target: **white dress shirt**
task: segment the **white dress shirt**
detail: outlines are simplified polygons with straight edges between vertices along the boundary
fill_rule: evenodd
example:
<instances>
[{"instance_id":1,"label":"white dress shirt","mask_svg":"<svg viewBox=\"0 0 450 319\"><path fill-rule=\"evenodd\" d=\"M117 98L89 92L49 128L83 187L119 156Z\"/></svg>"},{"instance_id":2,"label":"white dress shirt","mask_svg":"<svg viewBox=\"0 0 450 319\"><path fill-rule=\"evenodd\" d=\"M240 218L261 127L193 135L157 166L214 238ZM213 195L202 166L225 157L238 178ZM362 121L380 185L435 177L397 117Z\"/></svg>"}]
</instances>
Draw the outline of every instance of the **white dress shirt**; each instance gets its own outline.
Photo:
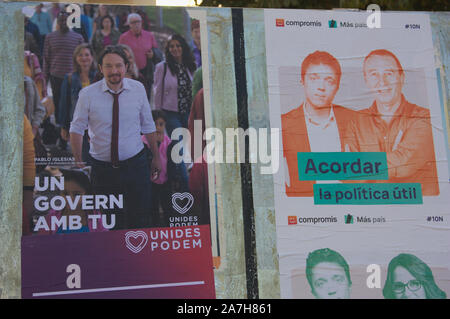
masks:
<instances>
[{"instance_id":1,"label":"white dress shirt","mask_svg":"<svg viewBox=\"0 0 450 319\"><path fill-rule=\"evenodd\" d=\"M304 108L305 119L308 135L311 152L341 152L341 145L339 133L333 109L331 106L329 117L325 122L321 123L316 123L307 112L306 102Z\"/></svg>"},{"instance_id":2,"label":"white dress shirt","mask_svg":"<svg viewBox=\"0 0 450 319\"><path fill-rule=\"evenodd\" d=\"M87 128L90 139L90 155L97 160L111 162L112 112L114 99L112 93L118 93L111 90L107 85L105 79L81 89L69 132L84 135L84 132ZM141 133L146 134L154 132L156 130L144 86L140 82L127 78L123 78L123 88L118 92L122 92L119 96L119 161L128 159L139 153L143 148L143 143L141 139Z\"/></svg>"},{"instance_id":3,"label":"white dress shirt","mask_svg":"<svg viewBox=\"0 0 450 319\"><path fill-rule=\"evenodd\" d=\"M311 152L341 152L341 145L339 133L336 120L333 109L333 106L331 107L329 116L325 122L321 123L317 123L312 119L307 111L305 103L304 109L305 119L308 135ZM341 183L337 180L317 180L316 183L320 184L333 183Z\"/></svg>"}]
</instances>

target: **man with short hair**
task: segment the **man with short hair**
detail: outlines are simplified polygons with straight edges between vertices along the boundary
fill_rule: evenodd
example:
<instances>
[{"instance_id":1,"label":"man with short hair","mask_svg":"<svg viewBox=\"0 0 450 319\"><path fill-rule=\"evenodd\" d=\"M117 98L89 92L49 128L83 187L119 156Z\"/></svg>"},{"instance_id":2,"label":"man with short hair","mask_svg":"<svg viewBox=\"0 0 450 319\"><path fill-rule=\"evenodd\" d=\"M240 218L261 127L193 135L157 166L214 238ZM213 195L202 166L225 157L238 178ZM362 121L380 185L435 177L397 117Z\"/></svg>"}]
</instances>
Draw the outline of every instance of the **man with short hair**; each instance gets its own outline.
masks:
<instances>
[{"instance_id":1,"label":"man with short hair","mask_svg":"<svg viewBox=\"0 0 450 319\"><path fill-rule=\"evenodd\" d=\"M52 20L49 13L46 12L42 10L44 6L41 2L40 4L39 3L35 8L35 12L31 18L31 22L32 22L38 27L41 38L42 43L45 39L46 35L52 32Z\"/></svg>"},{"instance_id":2,"label":"man with short hair","mask_svg":"<svg viewBox=\"0 0 450 319\"><path fill-rule=\"evenodd\" d=\"M368 54L364 60L363 68L365 83L375 98L372 106L362 111L358 121L353 122L349 130L351 134L349 145L351 151L362 152L386 152L389 177L389 181L371 181L374 182L407 183L421 183L422 195L427 196L439 196L439 188L437 176L436 162L429 109L418 106L407 101L402 91L405 80L405 74L398 58L391 52L387 50L374 50Z\"/></svg>"},{"instance_id":3,"label":"man with short hair","mask_svg":"<svg viewBox=\"0 0 450 319\"><path fill-rule=\"evenodd\" d=\"M315 51L307 56L301 64L301 83L304 89L305 100L300 106L281 116L282 128L283 154L287 164L288 174L286 186L286 194L290 197L310 197L314 195L313 190L314 181L299 181L297 152L340 152L346 150L345 141L349 122L356 116L356 112L332 103L339 88L341 73L340 65L336 58L327 52Z\"/></svg>"},{"instance_id":4,"label":"man with short hair","mask_svg":"<svg viewBox=\"0 0 450 319\"><path fill-rule=\"evenodd\" d=\"M147 87L149 88L148 96L150 97L152 84L153 84L153 72L154 72L152 60L154 54L153 49L159 47L152 32L143 30L142 23L142 17L137 13L132 13L128 15L127 22L130 28L129 30L121 35L119 39L119 44L126 44L131 48L134 54L136 64L139 70L143 75L147 83Z\"/></svg>"},{"instance_id":5,"label":"man with short hair","mask_svg":"<svg viewBox=\"0 0 450 319\"><path fill-rule=\"evenodd\" d=\"M39 28L26 16L24 16L24 20L25 32L28 32L32 34L35 41L38 44L39 48L39 54L40 64L42 61L43 41L42 37L41 39Z\"/></svg>"},{"instance_id":6,"label":"man with short hair","mask_svg":"<svg viewBox=\"0 0 450 319\"><path fill-rule=\"evenodd\" d=\"M70 129L70 138L76 163L79 167L83 167L82 158L82 144L84 131L88 129L90 140L90 155L92 159L92 170L91 177L94 193L103 195L114 194L123 194L124 202L123 212L114 211L117 223L115 229L147 227L152 225L151 214L151 179L157 179L161 168L160 159L155 134L156 129L151 113L144 86L139 82L125 77L128 64L127 55L120 46L107 46L99 58L99 69L105 75L103 79L81 90ZM141 139L141 132L145 137L153 155L152 167L150 172L145 148Z\"/></svg>"},{"instance_id":7,"label":"man with short hair","mask_svg":"<svg viewBox=\"0 0 450 319\"><path fill-rule=\"evenodd\" d=\"M349 266L343 257L335 251L328 248L319 249L309 253L306 263L306 276L311 289L312 294L318 299L350 299L352 281L350 277Z\"/></svg>"},{"instance_id":8,"label":"man with short hair","mask_svg":"<svg viewBox=\"0 0 450 319\"><path fill-rule=\"evenodd\" d=\"M79 34L69 29L67 25L67 19L69 14L63 11L59 13L57 22L58 30L51 33L46 36L44 46L44 60L43 67L46 83L50 81L55 109L55 118L58 125L59 113L59 108L60 90L65 74L73 72L73 53L76 47L83 42L83 37Z\"/></svg>"},{"instance_id":9,"label":"man with short hair","mask_svg":"<svg viewBox=\"0 0 450 319\"><path fill-rule=\"evenodd\" d=\"M201 67L202 63L201 58L201 48L200 29L200 25L199 20L194 19L191 23L191 33L193 42L192 45L193 49L192 50L197 66L197 68Z\"/></svg>"}]
</instances>

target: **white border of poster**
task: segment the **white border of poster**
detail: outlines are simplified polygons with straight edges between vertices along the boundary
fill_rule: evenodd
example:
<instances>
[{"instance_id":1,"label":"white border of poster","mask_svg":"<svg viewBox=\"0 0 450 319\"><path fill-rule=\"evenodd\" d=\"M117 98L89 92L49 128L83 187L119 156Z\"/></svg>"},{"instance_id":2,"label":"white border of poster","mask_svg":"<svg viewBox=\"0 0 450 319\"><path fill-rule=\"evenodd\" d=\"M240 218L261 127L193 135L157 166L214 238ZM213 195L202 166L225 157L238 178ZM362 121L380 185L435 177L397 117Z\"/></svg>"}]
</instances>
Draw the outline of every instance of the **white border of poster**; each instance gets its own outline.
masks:
<instances>
[{"instance_id":1,"label":"white border of poster","mask_svg":"<svg viewBox=\"0 0 450 319\"><path fill-rule=\"evenodd\" d=\"M342 71L340 86L333 103L357 111L371 106L373 98L365 84L363 73L363 62L368 53L377 49L389 50L398 58L405 72L404 97L410 102L429 109L440 192L438 196L423 196L423 204L405 205L315 205L313 197L290 197L286 195L286 185L289 181L287 165L283 155L283 141L280 133L280 169L274 175L275 205L281 293L282 298L315 298L306 278L306 261L309 253L325 247L337 252L348 262L352 285L349 298L382 298L389 263L393 258L402 253L415 255L431 268L436 283L446 294L450 294L450 217L448 195L450 190L445 139L437 82L430 21L427 14L389 13L381 12L381 28L369 29L366 24L369 13L356 12L299 10L277 10L265 9L265 26L270 118L272 128L282 128L281 115L301 105L304 99L303 87L300 82L302 61L311 53L318 50L328 52L338 60ZM379 277L372 289L366 284L371 273L366 270L372 263L380 266ZM344 218L349 215L354 216L354 223L346 224ZM295 216L295 224L288 222L289 216Z\"/></svg>"}]
</instances>

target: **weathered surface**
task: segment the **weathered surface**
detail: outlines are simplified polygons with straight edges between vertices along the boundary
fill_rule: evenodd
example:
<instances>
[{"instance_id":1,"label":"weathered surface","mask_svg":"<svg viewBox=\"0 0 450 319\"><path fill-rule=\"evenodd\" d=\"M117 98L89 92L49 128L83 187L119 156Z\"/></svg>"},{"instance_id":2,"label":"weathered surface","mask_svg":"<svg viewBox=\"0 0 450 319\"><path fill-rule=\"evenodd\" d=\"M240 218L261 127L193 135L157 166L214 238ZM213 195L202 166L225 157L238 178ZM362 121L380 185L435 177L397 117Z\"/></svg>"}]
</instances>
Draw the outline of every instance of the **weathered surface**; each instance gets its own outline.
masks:
<instances>
[{"instance_id":1,"label":"weathered surface","mask_svg":"<svg viewBox=\"0 0 450 319\"><path fill-rule=\"evenodd\" d=\"M450 111L448 107L450 104L450 87L448 83L449 78L450 66L450 12L437 12L435 13L430 13L430 20L432 28L433 40L435 50L436 66L440 71L440 77L442 97L444 108L445 121L447 125L447 133L448 145L450 149L450 130L448 129L450 126Z\"/></svg>"},{"instance_id":2,"label":"weathered surface","mask_svg":"<svg viewBox=\"0 0 450 319\"><path fill-rule=\"evenodd\" d=\"M239 164L215 164L216 180L216 189L218 201L218 212L220 247L222 264L219 269L215 271L216 293L218 298L246 298L246 278L243 221L240 168ZM227 128L238 128L233 48L233 39L231 9L208 9L208 31L209 49L211 98L212 126L220 130L224 136Z\"/></svg>"},{"instance_id":3,"label":"weathered surface","mask_svg":"<svg viewBox=\"0 0 450 319\"><path fill-rule=\"evenodd\" d=\"M280 298L279 281L278 258L276 244L276 237L273 182L272 174L261 174L261 167L269 164L261 164L260 159L257 164L252 164L252 175L253 199L255 214L255 229L257 261L259 298ZM267 128L268 132L267 150L270 155L270 126L268 96L265 47L264 18L264 10L246 9L244 13L244 29L246 61L246 75L247 81L249 126L256 129Z\"/></svg>"},{"instance_id":4,"label":"weathered surface","mask_svg":"<svg viewBox=\"0 0 450 319\"><path fill-rule=\"evenodd\" d=\"M0 138L0 263L0 298L20 298L20 289L21 285L20 274L20 249L22 209L22 163L23 107L24 102L23 93L23 42L17 39L24 39L23 17L20 11L21 5L0 3L0 28L1 32L0 49Z\"/></svg>"}]
</instances>

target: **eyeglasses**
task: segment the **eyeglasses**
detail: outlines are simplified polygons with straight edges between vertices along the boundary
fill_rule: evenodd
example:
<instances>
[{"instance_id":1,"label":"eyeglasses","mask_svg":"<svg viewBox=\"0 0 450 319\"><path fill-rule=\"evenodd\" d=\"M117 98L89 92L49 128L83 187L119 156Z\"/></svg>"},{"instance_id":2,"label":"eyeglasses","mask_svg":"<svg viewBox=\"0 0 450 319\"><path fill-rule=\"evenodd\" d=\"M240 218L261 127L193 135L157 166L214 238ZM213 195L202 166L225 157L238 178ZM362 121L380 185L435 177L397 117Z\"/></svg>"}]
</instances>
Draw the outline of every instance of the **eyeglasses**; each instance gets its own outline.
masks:
<instances>
[{"instance_id":1,"label":"eyeglasses","mask_svg":"<svg viewBox=\"0 0 450 319\"><path fill-rule=\"evenodd\" d=\"M394 282L392 286L393 291L398 294L404 293L406 286L411 291L415 291L419 290L422 286L421 282L418 280L414 279L409 281L405 284L401 282Z\"/></svg>"}]
</instances>

